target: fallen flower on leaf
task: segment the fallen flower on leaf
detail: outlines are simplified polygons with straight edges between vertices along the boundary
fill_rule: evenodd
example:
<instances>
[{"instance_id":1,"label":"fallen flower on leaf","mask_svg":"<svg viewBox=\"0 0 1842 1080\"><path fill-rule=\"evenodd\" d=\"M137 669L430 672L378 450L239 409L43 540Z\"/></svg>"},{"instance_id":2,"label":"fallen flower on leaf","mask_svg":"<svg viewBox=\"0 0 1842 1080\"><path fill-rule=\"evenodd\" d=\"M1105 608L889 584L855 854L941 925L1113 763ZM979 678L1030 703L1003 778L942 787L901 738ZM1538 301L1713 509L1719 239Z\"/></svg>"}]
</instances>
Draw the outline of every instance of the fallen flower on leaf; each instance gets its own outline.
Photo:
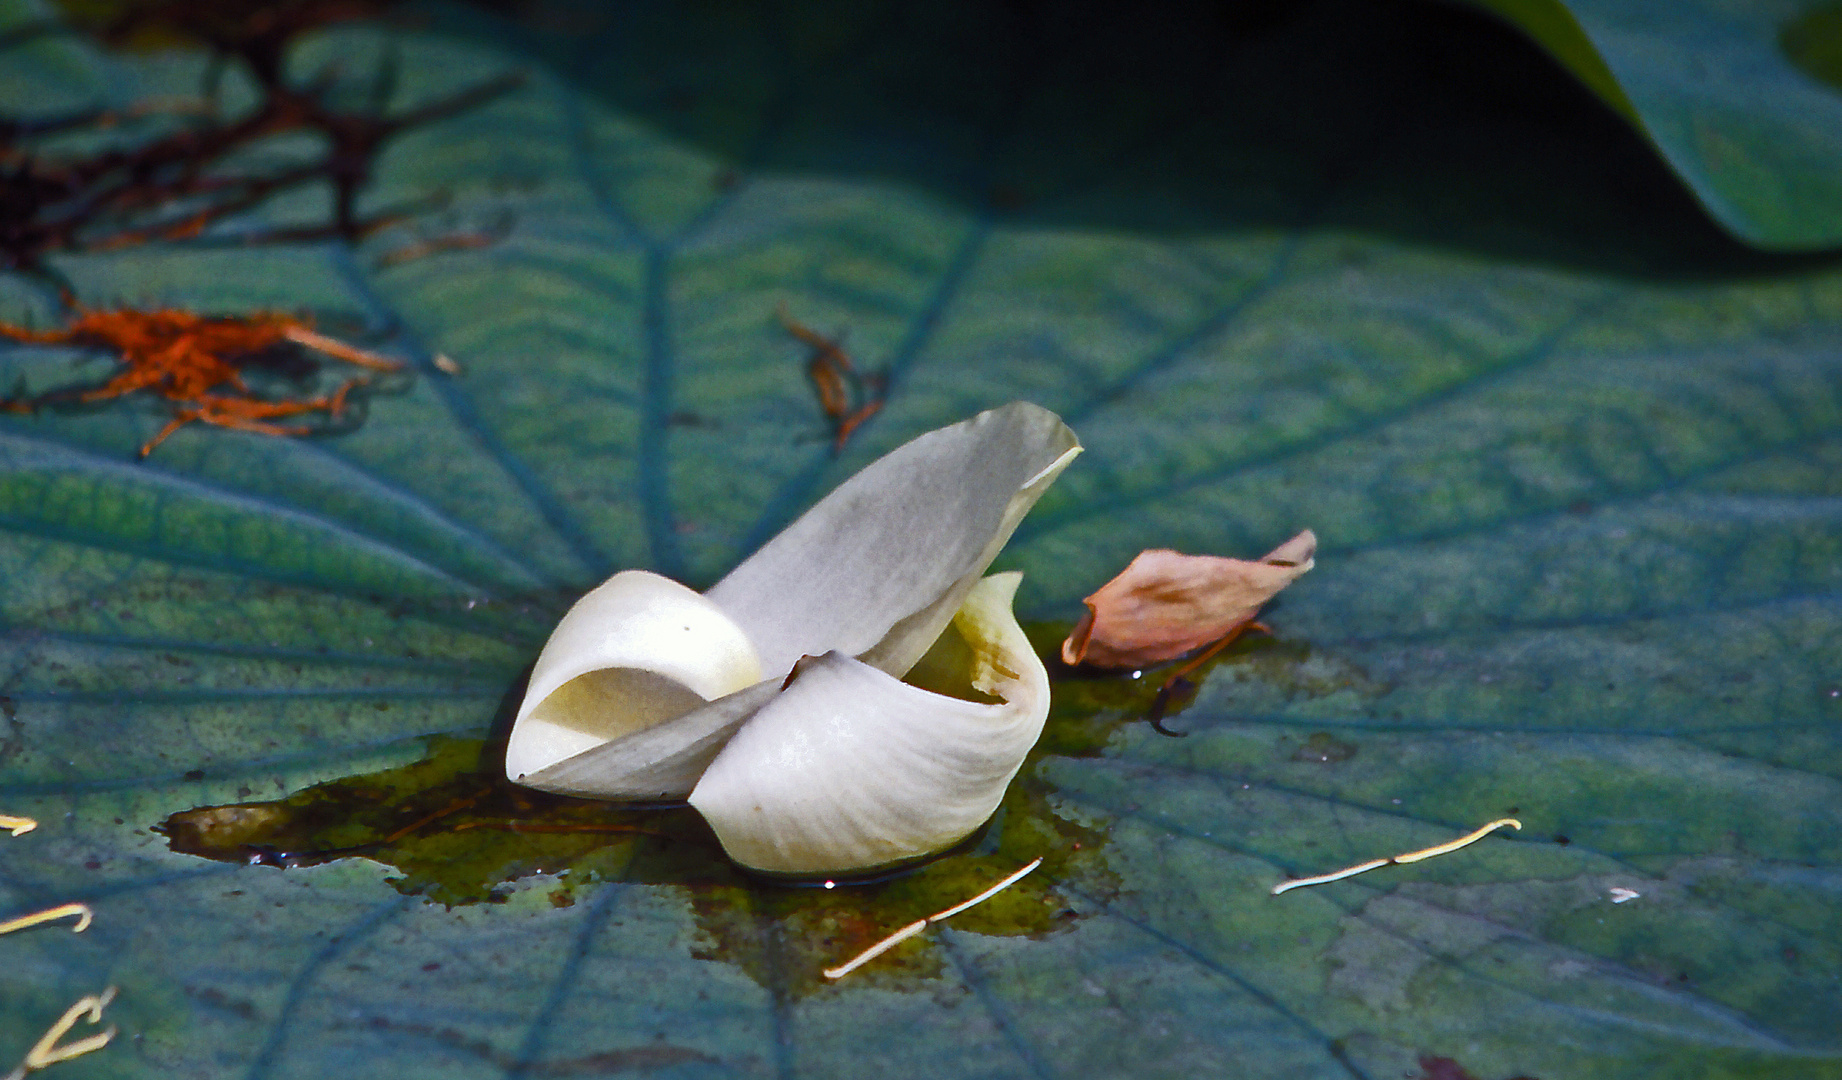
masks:
<instances>
[{"instance_id":1,"label":"fallen flower on leaf","mask_svg":"<svg viewBox=\"0 0 1842 1080\"><path fill-rule=\"evenodd\" d=\"M507 778L543 790L591 798L641 800L683 797L708 820L731 859L754 870L784 874L857 873L948 849L988 819L1040 733L1050 704L1047 674L1010 609L1020 574L982 575L1024 515L1081 448L1056 415L1027 403L1015 403L915 438L850 478L703 595L648 571L623 571L583 597L565 614L537 659L506 748Z\"/></svg>"},{"instance_id":2,"label":"fallen flower on leaf","mask_svg":"<svg viewBox=\"0 0 1842 1080\"><path fill-rule=\"evenodd\" d=\"M102 385L86 389L58 390L30 399L0 399L0 409L24 413L49 404L68 401L86 404L146 391L175 404L174 419L139 450L143 458L180 427L195 422L277 436L309 434L311 427L276 424L275 420L321 411L338 420L352 391L370 381L365 375L347 380L331 394L303 399L269 400L256 396L243 379L243 368L256 357L287 341L369 370L396 374L404 365L315 332L302 320L275 313L212 317L171 309L144 311L125 309L112 311L81 310L65 329L40 331L0 323L0 337L27 343L89 347L110 351L123 367Z\"/></svg>"},{"instance_id":3,"label":"fallen flower on leaf","mask_svg":"<svg viewBox=\"0 0 1842 1080\"><path fill-rule=\"evenodd\" d=\"M1084 663L1099 667L1138 667L1174 659L1210 643L1225 640L1250 624L1266 601L1313 567L1316 537L1308 529L1286 541L1259 561L1183 554L1169 549L1144 550L1118 575L1084 600L1088 610L1062 645L1062 659L1071 665Z\"/></svg>"}]
</instances>

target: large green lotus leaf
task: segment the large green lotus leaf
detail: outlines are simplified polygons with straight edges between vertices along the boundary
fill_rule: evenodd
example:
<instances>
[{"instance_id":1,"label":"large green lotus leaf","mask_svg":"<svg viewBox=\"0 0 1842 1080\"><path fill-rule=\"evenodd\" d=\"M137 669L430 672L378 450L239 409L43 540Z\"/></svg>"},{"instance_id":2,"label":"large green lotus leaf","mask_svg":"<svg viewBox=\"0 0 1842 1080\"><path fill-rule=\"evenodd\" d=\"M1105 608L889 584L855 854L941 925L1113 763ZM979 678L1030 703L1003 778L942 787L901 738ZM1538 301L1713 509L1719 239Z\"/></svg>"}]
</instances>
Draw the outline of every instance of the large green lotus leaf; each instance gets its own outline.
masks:
<instances>
[{"instance_id":1,"label":"large green lotus leaf","mask_svg":"<svg viewBox=\"0 0 1842 1080\"><path fill-rule=\"evenodd\" d=\"M1465 0L1506 19L1527 33L1648 138L1715 218L1740 239L1765 249L1785 251L1830 248L1842 242L1842 6L1828 0L1763 3L1740 0Z\"/></svg>"},{"instance_id":2,"label":"large green lotus leaf","mask_svg":"<svg viewBox=\"0 0 1842 1080\"><path fill-rule=\"evenodd\" d=\"M1442 8L1325 3L1193 21L1181 9L833 5L531 9L520 23L444 8L314 35L292 57L299 79L333 61L342 87L394 62L401 109L511 69L528 76L519 91L390 142L366 199L375 208L447 191L425 235L509 220L499 242L394 262L409 227L355 244L242 245L239 235L324 212L311 192L229 221L196 241L53 259L87 303L297 309L419 367L408 390L374 396L355 430L303 440L190 427L138 464L132 453L167 417L147 402L0 417L0 809L43 824L0 845L0 915L82 899L97 923L0 937L0 1052L23 1050L76 997L116 984L114 1046L58 1069L74 1077L933 1076L1541 1077L1842 1077L1842 267L1750 254L1723 237L1640 142L1505 30ZM1018 397L1061 411L1089 448L1026 523L1001 563L1027 572L1022 607L1051 629L1143 546L1253 556L1307 525L1323 539L1318 565L1266 615L1275 637L1230 651L1162 736L1136 720L1158 675L1060 679L1048 736L987 848L800 911L771 887L710 887L603 852L468 896L417 893L420 870L355 857L289 870L180 855L149 827L193 806L272 800L329 780L403 768L486 731L568 599L616 567L650 566L705 585L853 470L916 433ZM15 38L0 65L0 110L31 114L192 94L210 65L194 53L105 54L75 36ZM1052 859L1032 880L833 985L814 966L914 917L901 892L968 864L961 894L1037 853ZM779 304L889 375L889 404L836 457ZM1435 843L1509 814L1525 825L1452 855L1274 898L1273 883ZM0 384L40 390L106 369L62 350L0 351ZM7 319L58 317L42 282L0 277ZM445 857L463 863L485 832L453 834ZM863 925L828 931L828 902ZM43 16L11 0L7 25Z\"/></svg>"}]
</instances>

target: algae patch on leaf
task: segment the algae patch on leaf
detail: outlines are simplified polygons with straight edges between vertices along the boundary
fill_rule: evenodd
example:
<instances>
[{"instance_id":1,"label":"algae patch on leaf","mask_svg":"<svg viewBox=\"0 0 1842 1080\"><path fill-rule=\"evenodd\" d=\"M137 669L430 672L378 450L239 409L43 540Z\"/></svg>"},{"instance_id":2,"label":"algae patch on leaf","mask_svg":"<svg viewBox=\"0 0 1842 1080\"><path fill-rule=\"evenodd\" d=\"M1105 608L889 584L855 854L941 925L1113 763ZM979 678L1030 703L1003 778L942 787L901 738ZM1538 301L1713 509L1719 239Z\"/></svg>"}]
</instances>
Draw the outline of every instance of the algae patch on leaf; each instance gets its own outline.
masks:
<instances>
[{"instance_id":1,"label":"algae patch on leaf","mask_svg":"<svg viewBox=\"0 0 1842 1080\"><path fill-rule=\"evenodd\" d=\"M1015 886L955 918L953 929L992 936L1034 936L1056 932L1082 917L1060 888L1073 883L1088 897L1112 897L1119 885L1104 856L1109 834L1072 817L1038 767L1045 757L1082 758L1100 755L1120 727L1143 719L1157 696L1157 680L1066 668L1051 661L1053 701L1043 734L993 816L975 835L942 856L864 880L788 880L749 874L729 860L702 818L684 804L625 804L555 795L510 783L502 776L502 747L481 737L429 736L424 758L400 767L323 782L279 800L206 806L173 814L156 827L175 851L220 861L289 869L349 858L368 858L398 871L389 880L400 892L450 906L503 902L518 881L546 876L551 903L568 907L582 891L610 881L676 887L686 891L700 931L697 957L735 964L776 993L800 995L822 991L822 973L904 925L958 903L1039 856L1044 865ZM903 943L852 976L852 986L906 987L942 973L944 958L926 936ZM1236 642L1193 675L1199 683L1222 665L1296 668L1310 653L1304 646L1257 636ZM1069 625L1033 624L1026 631L1036 652L1053 655Z\"/></svg>"},{"instance_id":2,"label":"algae patch on leaf","mask_svg":"<svg viewBox=\"0 0 1842 1080\"><path fill-rule=\"evenodd\" d=\"M714 835L695 812L680 804L642 807L546 794L504 781L493 746L484 739L433 736L424 759L398 768L328 781L275 801L205 806L173 814L156 827L175 851L220 861L289 868L360 856L393 868L397 890L449 906L502 902L519 880L548 875L551 902L567 907L581 890L609 881L675 886L686 890L703 934L698 956L738 964L760 983L802 993L818 988L820 971L876 941L893 927L951 906L1030 858L1044 857L1043 871L955 921L956 928L989 935L1033 935L1053 932L1076 917L1055 884L1077 877L1086 891L1111 892L1115 886L1099 857L1105 836L1054 811L1051 791L1028 764L989 823L965 843L940 858L868 881L788 882L749 875L723 856ZM895 951L866 976L885 985L937 973L941 961L924 942ZM1082 735L1057 744L1097 743Z\"/></svg>"}]
</instances>

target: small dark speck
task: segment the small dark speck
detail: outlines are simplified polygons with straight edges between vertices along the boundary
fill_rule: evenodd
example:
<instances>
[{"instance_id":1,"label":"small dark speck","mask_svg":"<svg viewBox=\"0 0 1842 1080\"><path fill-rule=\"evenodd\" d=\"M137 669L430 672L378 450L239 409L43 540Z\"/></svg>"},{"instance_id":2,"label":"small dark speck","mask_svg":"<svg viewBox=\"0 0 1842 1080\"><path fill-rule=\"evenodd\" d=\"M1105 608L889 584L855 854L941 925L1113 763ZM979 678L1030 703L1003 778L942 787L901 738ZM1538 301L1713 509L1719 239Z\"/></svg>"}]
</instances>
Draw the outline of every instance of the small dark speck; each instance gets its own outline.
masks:
<instances>
[{"instance_id":1,"label":"small dark speck","mask_svg":"<svg viewBox=\"0 0 1842 1080\"><path fill-rule=\"evenodd\" d=\"M1507 813L1512 815L1520 813L1520 806L1509 806L1506 811Z\"/></svg>"},{"instance_id":2,"label":"small dark speck","mask_svg":"<svg viewBox=\"0 0 1842 1080\"><path fill-rule=\"evenodd\" d=\"M100 859L92 857L83 863L84 868L88 870L99 870L103 864Z\"/></svg>"},{"instance_id":3,"label":"small dark speck","mask_svg":"<svg viewBox=\"0 0 1842 1080\"><path fill-rule=\"evenodd\" d=\"M124 819L117 817L113 819L115 825L120 825L124 824Z\"/></svg>"},{"instance_id":4,"label":"small dark speck","mask_svg":"<svg viewBox=\"0 0 1842 1080\"><path fill-rule=\"evenodd\" d=\"M431 972L439 970L442 965L438 962L430 962L422 965L421 970L425 972Z\"/></svg>"},{"instance_id":5,"label":"small dark speck","mask_svg":"<svg viewBox=\"0 0 1842 1080\"><path fill-rule=\"evenodd\" d=\"M1575 515L1585 515L1591 513L1593 509L1593 504L1590 500L1581 499L1570 504L1567 508L1568 512Z\"/></svg>"},{"instance_id":6,"label":"small dark speck","mask_svg":"<svg viewBox=\"0 0 1842 1080\"><path fill-rule=\"evenodd\" d=\"M1563 846L1569 845L1571 841L1569 837L1563 834L1556 834L1553 839L1556 844Z\"/></svg>"},{"instance_id":7,"label":"small dark speck","mask_svg":"<svg viewBox=\"0 0 1842 1080\"><path fill-rule=\"evenodd\" d=\"M184 780L190 782L203 781L205 774L202 769L194 769L186 772L183 776Z\"/></svg>"}]
</instances>

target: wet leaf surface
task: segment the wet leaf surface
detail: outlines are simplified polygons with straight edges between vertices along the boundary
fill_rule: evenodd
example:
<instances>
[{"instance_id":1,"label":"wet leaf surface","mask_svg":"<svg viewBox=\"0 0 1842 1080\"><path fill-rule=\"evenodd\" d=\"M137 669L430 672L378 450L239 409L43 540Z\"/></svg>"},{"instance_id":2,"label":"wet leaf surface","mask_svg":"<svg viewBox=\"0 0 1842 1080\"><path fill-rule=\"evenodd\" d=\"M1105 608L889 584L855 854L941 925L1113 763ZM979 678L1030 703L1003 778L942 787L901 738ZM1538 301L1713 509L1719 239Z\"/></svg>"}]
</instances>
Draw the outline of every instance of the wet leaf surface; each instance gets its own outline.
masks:
<instances>
[{"instance_id":1,"label":"wet leaf surface","mask_svg":"<svg viewBox=\"0 0 1842 1080\"><path fill-rule=\"evenodd\" d=\"M0 915L83 899L98 919L83 936L48 927L0 941L0 1048L27 1046L71 1000L115 983L119 1044L68 1069L102 1077L845 1076L1410 1077L1441 1058L1477 1077L1842 1077L1842 790L1842 275L1830 259L1767 257L1731 242L1627 128L1516 36L1460 10L1321 2L1205 20L1186 8L948 9L532 8L517 21L446 6L303 39L288 70L368 78L389 57L404 109L513 67L527 77L516 92L391 140L358 212L444 193L454 222L510 221L496 243L387 257L450 226L434 219L352 240L244 247L240 232L324 216L324 190L229 217L193 240L49 258L86 303L301 312L418 368L356 431L296 441L190 427L133 463L166 415L130 401L88 412L0 418L0 808L43 823L0 844ZM1048 655L1094 589L1143 548L1259 553L1309 524L1321 539L1316 568L1262 614L1274 636L1244 638L1198 675L1169 739L1141 721L1158 674L1057 678L1056 721L982 846L870 889L798 892L749 884L681 835L416 833L392 851L286 868L177 853L152 826L202 807L308 805L331 791L396 810L318 821L310 843L362 846L465 797L472 753L572 596L615 568L642 565L706 585L854 469L919 432L1020 396L1063 413L1088 447L1006 551ZM61 34L6 43L0 113L48 115L196 92L211 65L195 51L108 52ZM885 403L834 456L835 424L815 404L807 350L776 318L781 302L887 380ZM813 972L1042 854L1061 862L833 986ZM1435 843L1511 814L1526 826L1448 856L1272 898L1273 883ZM0 385L63 386L80 355L6 348ZM57 325L57 299L30 275L0 276L0 316ZM0 34L45 12L18 1L0 6Z\"/></svg>"}]
</instances>

